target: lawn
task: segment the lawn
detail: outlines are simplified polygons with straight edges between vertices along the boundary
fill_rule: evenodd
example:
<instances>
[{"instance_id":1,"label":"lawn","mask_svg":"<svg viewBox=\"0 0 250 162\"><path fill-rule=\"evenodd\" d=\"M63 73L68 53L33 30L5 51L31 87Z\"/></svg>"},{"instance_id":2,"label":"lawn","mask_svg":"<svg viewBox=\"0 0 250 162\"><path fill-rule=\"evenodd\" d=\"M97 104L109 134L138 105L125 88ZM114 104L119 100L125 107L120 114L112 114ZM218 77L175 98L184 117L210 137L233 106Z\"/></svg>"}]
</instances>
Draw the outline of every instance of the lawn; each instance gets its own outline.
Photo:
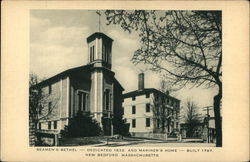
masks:
<instances>
[{"instance_id":1,"label":"lawn","mask_svg":"<svg viewBox=\"0 0 250 162\"><path fill-rule=\"evenodd\" d=\"M79 146L83 145L98 144L102 143L103 139L104 141L103 137L83 137L79 138L60 138L59 141L59 145L57 146Z\"/></svg>"},{"instance_id":2,"label":"lawn","mask_svg":"<svg viewBox=\"0 0 250 162\"><path fill-rule=\"evenodd\" d=\"M73 138L63 138L59 139L59 145L57 146L80 146L85 145L98 144L105 143L107 141L107 137L105 136L100 136L96 137L89 137ZM116 142L133 141L140 141L140 139L124 137L123 139L118 139L113 137L109 137L109 141L112 142Z\"/></svg>"}]
</instances>

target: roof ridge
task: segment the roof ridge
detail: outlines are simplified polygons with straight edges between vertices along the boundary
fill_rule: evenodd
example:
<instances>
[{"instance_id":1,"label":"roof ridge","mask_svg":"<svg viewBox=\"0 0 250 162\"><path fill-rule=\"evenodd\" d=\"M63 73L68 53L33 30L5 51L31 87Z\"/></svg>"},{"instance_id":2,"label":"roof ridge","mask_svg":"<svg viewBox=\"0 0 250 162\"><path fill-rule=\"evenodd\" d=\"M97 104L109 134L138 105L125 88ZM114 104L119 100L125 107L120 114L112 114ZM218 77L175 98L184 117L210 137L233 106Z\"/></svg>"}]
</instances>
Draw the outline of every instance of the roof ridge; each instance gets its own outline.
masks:
<instances>
[{"instance_id":1,"label":"roof ridge","mask_svg":"<svg viewBox=\"0 0 250 162\"><path fill-rule=\"evenodd\" d=\"M60 72L44 80L43 80L34 86L37 86L52 79L64 74L65 73L66 73L75 69L86 67L90 66L90 64L85 64L87 65L83 65L71 68Z\"/></svg>"},{"instance_id":2,"label":"roof ridge","mask_svg":"<svg viewBox=\"0 0 250 162\"><path fill-rule=\"evenodd\" d=\"M145 88L142 90L137 90L139 89L125 93L122 95L126 97L127 96L132 96L133 92L134 93L139 96L140 95L141 95L148 92L145 91L153 91L151 92L155 91L153 92L158 91L156 92L161 93L173 99L180 101L180 100L168 94L166 94L163 92L155 88Z\"/></svg>"}]
</instances>

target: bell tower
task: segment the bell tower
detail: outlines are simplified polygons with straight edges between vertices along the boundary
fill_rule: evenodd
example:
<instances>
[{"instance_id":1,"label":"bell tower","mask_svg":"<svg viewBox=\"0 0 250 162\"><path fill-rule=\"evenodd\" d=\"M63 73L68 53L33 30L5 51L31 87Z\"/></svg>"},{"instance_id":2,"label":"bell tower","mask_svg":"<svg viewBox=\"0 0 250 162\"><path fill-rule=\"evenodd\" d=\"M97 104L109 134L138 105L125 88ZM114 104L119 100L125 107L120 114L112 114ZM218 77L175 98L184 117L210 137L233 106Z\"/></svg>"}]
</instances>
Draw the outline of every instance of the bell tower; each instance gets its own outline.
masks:
<instances>
[{"instance_id":1,"label":"bell tower","mask_svg":"<svg viewBox=\"0 0 250 162\"><path fill-rule=\"evenodd\" d=\"M113 40L111 38L104 34L99 32L96 32L88 37L87 39L88 47L88 63L90 64L94 64L94 66L103 67L107 68L107 69L111 70L112 60L112 44Z\"/></svg>"},{"instance_id":2,"label":"bell tower","mask_svg":"<svg viewBox=\"0 0 250 162\"><path fill-rule=\"evenodd\" d=\"M107 114L112 115L113 113L113 107L114 99L113 101L114 89L114 84L113 82L114 72L111 71L112 59L112 44L113 40L109 37L103 33L99 32L96 32L91 35L87 38L88 48L88 64L91 65L91 78L90 101L90 112L99 123L102 123L103 119L107 116Z\"/></svg>"}]
</instances>

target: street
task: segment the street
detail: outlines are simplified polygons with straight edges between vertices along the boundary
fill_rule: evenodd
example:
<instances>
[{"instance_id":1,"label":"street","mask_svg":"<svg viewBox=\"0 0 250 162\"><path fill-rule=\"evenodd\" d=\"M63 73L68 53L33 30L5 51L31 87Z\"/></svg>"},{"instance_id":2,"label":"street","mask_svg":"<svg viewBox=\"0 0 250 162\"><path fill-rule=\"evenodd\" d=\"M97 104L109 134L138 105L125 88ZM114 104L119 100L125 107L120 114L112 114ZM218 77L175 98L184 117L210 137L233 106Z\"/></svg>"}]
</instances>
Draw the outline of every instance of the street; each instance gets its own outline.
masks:
<instances>
[{"instance_id":1,"label":"street","mask_svg":"<svg viewBox=\"0 0 250 162\"><path fill-rule=\"evenodd\" d=\"M98 144L92 144L87 146L98 147L120 147L124 146L141 147L215 147L215 144L213 143L203 143L200 141L196 139L192 140L184 140L180 142L178 141L171 141L157 140L145 139L141 139L135 138L137 139L131 138L125 138L121 141L110 140L107 145L107 141L103 140Z\"/></svg>"}]
</instances>

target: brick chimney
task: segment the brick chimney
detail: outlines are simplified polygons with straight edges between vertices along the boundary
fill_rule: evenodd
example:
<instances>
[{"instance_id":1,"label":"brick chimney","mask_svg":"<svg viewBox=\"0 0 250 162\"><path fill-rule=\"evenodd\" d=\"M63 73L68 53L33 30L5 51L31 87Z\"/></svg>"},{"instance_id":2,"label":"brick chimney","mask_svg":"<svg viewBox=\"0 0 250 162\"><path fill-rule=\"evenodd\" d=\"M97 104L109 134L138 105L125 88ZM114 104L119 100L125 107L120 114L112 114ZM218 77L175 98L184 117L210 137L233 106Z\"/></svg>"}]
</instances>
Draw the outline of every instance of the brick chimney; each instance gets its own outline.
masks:
<instances>
[{"instance_id":1,"label":"brick chimney","mask_svg":"<svg viewBox=\"0 0 250 162\"><path fill-rule=\"evenodd\" d=\"M140 73L138 76L138 90L143 90L144 88L144 73Z\"/></svg>"}]
</instances>

